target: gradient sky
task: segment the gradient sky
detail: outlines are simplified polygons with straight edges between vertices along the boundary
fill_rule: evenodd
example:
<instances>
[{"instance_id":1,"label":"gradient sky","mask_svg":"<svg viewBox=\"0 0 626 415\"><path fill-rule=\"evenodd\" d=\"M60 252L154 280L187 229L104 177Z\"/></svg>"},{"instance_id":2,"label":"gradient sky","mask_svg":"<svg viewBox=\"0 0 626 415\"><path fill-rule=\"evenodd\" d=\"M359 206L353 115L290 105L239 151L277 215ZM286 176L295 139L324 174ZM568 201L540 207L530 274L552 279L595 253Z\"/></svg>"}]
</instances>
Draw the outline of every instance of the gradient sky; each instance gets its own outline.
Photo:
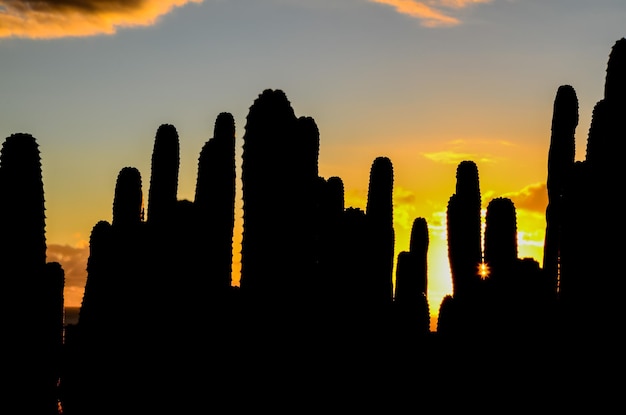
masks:
<instances>
[{"instance_id":1,"label":"gradient sky","mask_svg":"<svg viewBox=\"0 0 626 415\"><path fill-rule=\"evenodd\" d=\"M389 156L394 166L394 210L397 253L408 248L409 228L416 217L425 217L430 228L429 291L431 314L436 314L442 297L451 292L445 240L445 207L455 188L455 171L460 160L474 160L478 166L483 207L495 196L511 197L517 210L520 257L532 257L541 262L547 199L545 187L553 101L559 85L571 84L580 99L576 159L583 159L592 109L603 94L606 66L612 45L626 34L626 1L622 0L198 0L70 0L28 1L0 1L0 134L32 133L40 147L45 195L48 261L60 261L66 273L65 305L80 306L85 281L89 233L98 220L111 220L115 182L120 169L128 165L140 169L146 200L155 132L160 124L171 123L179 130L181 156L178 198L193 200L199 152L212 135L214 122L219 112L232 112L236 122L237 164L241 165L241 148L247 110L263 89L281 89L287 94L297 116L313 116L320 130L319 168L321 177L340 176L344 181L346 206L365 208L370 165L377 156ZM239 284L239 230L235 233L234 284ZM241 206L241 188L238 184L237 206ZM237 228L241 226L241 210L237 210Z\"/></svg>"}]
</instances>

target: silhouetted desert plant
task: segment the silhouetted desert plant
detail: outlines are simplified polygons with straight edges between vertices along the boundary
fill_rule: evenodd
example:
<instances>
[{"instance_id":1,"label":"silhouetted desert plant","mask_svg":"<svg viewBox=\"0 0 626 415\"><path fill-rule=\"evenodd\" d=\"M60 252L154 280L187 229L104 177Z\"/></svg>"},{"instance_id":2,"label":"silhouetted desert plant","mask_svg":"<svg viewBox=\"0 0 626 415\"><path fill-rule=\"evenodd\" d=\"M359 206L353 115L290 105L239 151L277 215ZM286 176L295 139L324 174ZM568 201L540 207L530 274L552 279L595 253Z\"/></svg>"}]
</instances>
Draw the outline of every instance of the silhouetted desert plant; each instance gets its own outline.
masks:
<instances>
[{"instance_id":1,"label":"silhouetted desert plant","mask_svg":"<svg viewBox=\"0 0 626 415\"><path fill-rule=\"evenodd\" d=\"M478 287L480 280L478 268L482 261L481 212L481 198L477 165L472 160L465 160L458 164L456 172L456 192L450 197L447 208L447 229L448 251L453 287L453 296L460 297L472 294Z\"/></svg>"},{"instance_id":2,"label":"silhouetted desert plant","mask_svg":"<svg viewBox=\"0 0 626 415\"><path fill-rule=\"evenodd\" d=\"M115 189L113 204L113 212L112 225L122 227L131 227L142 222L143 218L143 197L141 175L137 168L128 166L121 169L118 174Z\"/></svg>"},{"instance_id":3,"label":"silhouetted desert plant","mask_svg":"<svg viewBox=\"0 0 626 415\"><path fill-rule=\"evenodd\" d=\"M2 225L0 252L0 262L6 265L11 264L19 264L19 270L29 266L37 270L46 263L45 217L44 194L39 147L36 140L32 135L25 133L15 133L5 139L0 154L0 188L2 195L0 202L0 218Z\"/></svg>"},{"instance_id":4,"label":"silhouetted desert plant","mask_svg":"<svg viewBox=\"0 0 626 415\"><path fill-rule=\"evenodd\" d=\"M506 279L507 275L511 273L518 257L516 209L513 202L510 198L502 197L497 197L490 200L486 209L484 237L484 261L489 269L489 278L496 283L501 279Z\"/></svg>"},{"instance_id":5,"label":"silhouetted desert plant","mask_svg":"<svg viewBox=\"0 0 626 415\"><path fill-rule=\"evenodd\" d=\"M394 295L394 317L399 330L423 335L430 332L430 313L427 294L427 254L429 242L428 228L426 218L418 217L413 222L410 239L410 246L409 251L403 251L398 254Z\"/></svg>"},{"instance_id":6,"label":"silhouetted desert plant","mask_svg":"<svg viewBox=\"0 0 626 415\"><path fill-rule=\"evenodd\" d=\"M393 301L393 274L395 235L393 223L393 186L394 182L393 165L389 158L380 156L374 159L370 169L366 211L367 221L371 234L369 239L370 243L369 252L370 267L364 284L370 284L372 305L376 307L387 306Z\"/></svg>"},{"instance_id":7,"label":"silhouetted desert plant","mask_svg":"<svg viewBox=\"0 0 626 415\"><path fill-rule=\"evenodd\" d=\"M288 301L291 309L309 301L311 284L315 284L316 256L316 225L318 179L317 166L319 132L312 118L297 118L284 91L267 89L262 92L250 107L245 126L242 161L243 225L240 287L244 297L255 302L262 299L263 308L274 308L282 311L276 317L284 313L284 306Z\"/></svg>"},{"instance_id":8,"label":"silhouetted desert plant","mask_svg":"<svg viewBox=\"0 0 626 415\"><path fill-rule=\"evenodd\" d=\"M194 201L199 229L199 234L195 239L197 254L203 259L198 272L204 275L207 280L207 296L214 292L219 295L225 295L225 291L231 287L232 277L233 242L235 215L236 174L235 169L235 123L232 114L223 111L217 116L214 127L213 137L205 143L199 155L195 197Z\"/></svg>"},{"instance_id":9,"label":"silhouetted desert plant","mask_svg":"<svg viewBox=\"0 0 626 415\"><path fill-rule=\"evenodd\" d=\"M155 137L151 163L151 173L148 200L147 222L158 225L171 220L177 199L178 181L180 158L180 149L178 132L173 124L161 124L158 128Z\"/></svg>"},{"instance_id":10,"label":"silhouetted desert plant","mask_svg":"<svg viewBox=\"0 0 626 415\"><path fill-rule=\"evenodd\" d=\"M557 294L559 274L562 234L562 202L565 182L570 175L575 159L575 131L579 120L577 95L572 85L562 85L558 88L553 105L553 109L550 144L548 155L548 174L547 179L548 205L546 209L546 228L544 244L543 268L547 276L552 279L555 294Z\"/></svg>"},{"instance_id":11,"label":"silhouetted desert plant","mask_svg":"<svg viewBox=\"0 0 626 415\"><path fill-rule=\"evenodd\" d=\"M6 408L18 402L22 413L54 414L57 408L58 393L57 384L60 373L61 346L63 339L63 306L64 272L59 263L46 263L45 213L43 180L39 147L36 138L26 133L15 133L6 138L0 151L0 270L2 299L0 309L3 318L3 378L3 401Z\"/></svg>"}]
</instances>

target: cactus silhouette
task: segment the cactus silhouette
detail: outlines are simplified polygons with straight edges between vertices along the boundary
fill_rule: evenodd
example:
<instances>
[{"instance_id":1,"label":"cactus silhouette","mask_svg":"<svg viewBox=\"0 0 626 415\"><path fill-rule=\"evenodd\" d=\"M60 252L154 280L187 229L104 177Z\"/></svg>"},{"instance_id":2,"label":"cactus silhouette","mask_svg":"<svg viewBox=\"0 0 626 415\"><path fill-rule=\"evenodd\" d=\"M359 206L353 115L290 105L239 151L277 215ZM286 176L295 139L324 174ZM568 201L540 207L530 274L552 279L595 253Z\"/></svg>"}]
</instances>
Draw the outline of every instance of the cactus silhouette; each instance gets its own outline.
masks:
<instances>
[{"instance_id":1,"label":"cactus silhouette","mask_svg":"<svg viewBox=\"0 0 626 415\"><path fill-rule=\"evenodd\" d=\"M147 218L148 222L152 224L161 224L165 221L171 220L177 199L178 179L180 158L179 151L179 137L176 128L170 124L161 124L158 128L155 137L152 159Z\"/></svg>"},{"instance_id":2,"label":"cactus silhouette","mask_svg":"<svg viewBox=\"0 0 626 415\"><path fill-rule=\"evenodd\" d=\"M111 267L113 262L112 253L112 241L111 224L104 219L96 223L92 229L90 237L89 254L87 265L87 278L79 315L78 325L85 332L112 334L109 330L113 329L112 316L116 313L111 302L117 288L113 283L113 275L114 271ZM107 328L107 318L110 321Z\"/></svg>"},{"instance_id":3,"label":"cactus silhouette","mask_svg":"<svg viewBox=\"0 0 626 415\"><path fill-rule=\"evenodd\" d=\"M250 108L246 120L242 160L243 220L240 285L243 296L259 299L264 297L263 304L273 308L292 300L292 305L299 303L308 296L316 264L313 243L316 239L315 219L316 203L312 196L316 194L318 185L317 167L318 133L315 123L309 118L296 118L290 103L283 91L267 89L261 93ZM289 206L298 206L297 210Z\"/></svg>"},{"instance_id":4,"label":"cactus silhouette","mask_svg":"<svg viewBox=\"0 0 626 415\"><path fill-rule=\"evenodd\" d=\"M621 290L610 290L603 299L585 297L584 288L590 275L605 276L607 284L618 284L620 272L616 269L615 258L621 257L625 247L622 239L613 236L625 234L626 227L621 219L623 214L618 204L599 203L626 179L620 155L626 150L626 126L623 115L626 110L626 76L624 70L626 63L626 38L621 38L614 44L608 59L603 97L594 107L587 139L586 156L584 162L576 162L563 197L564 218L559 288L559 297L565 318L564 324L570 334L581 335L580 326L598 325L599 332L614 333L613 327L618 324L616 318L620 313L617 307ZM607 226L595 226L585 221L580 221L582 217L616 218ZM606 317L599 322L583 311L592 309Z\"/></svg>"},{"instance_id":5,"label":"cactus silhouette","mask_svg":"<svg viewBox=\"0 0 626 415\"><path fill-rule=\"evenodd\" d=\"M207 260L200 273L206 274L208 291L220 290L222 292L230 288L232 280L233 241L235 214L235 124L232 114L224 112L218 115L214 127L213 137L204 144L199 155L195 197L194 202L200 228L200 235L196 239L198 255Z\"/></svg>"},{"instance_id":6,"label":"cactus silhouette","mask_svg":"<svg viewBox=\"0 0 626 415\"><path fill-rule=\"evenodd\" d=\"M393 223L393 166L391 160L387 157L376 157L371 166L366 211L368 226L371 232L370 243L370 267L367 284L371 284L371 294L374 304L381 305L390 304L393 299L393 291L392 274L393 270L395 237Z\"/></svg>"},{"instance_id":7,"label":"cactus silhouette","mask_svg":"<svg viewBox=\"0 0 626 415\"><path fill-rule=\"evenodd\" d=\"M0 156L0 175L2 194L0 201L0 218L2 225L0 232L2 244L0 248L0 263L19 265L19 270L29 266L37 270L45 264L46 258L45 217L44 196L39 147L35 139L32 135L24 133L15 133L5 139Z\"/></svg>"},{"instance_id":8,"label":"cactus silhouette","mask_svg":"<svg viewBox=\"0 0 626 415\"><path fill-rule=\"evenodd\" d=\"M553 106L552 128L548 158L548 175L547 179L548 205L546 209L546 228L544 245L543 268L546 274L551 279L555 295L558 288L562 234L562 221L563 209L562 202L565 182L571 174L575 158L575 130L579 121L577 96L573 87L569 85L563 85L558 88Z\"/></svg>"},{"instance_id":9,"label":"cactus silhouette","mask_svg":"<svg viewBox=\"0 0 626 415\"><path fill-rule=\"evenodd\" d=\"M410 246L409 251L404 251L399 254L398 260L395 291L394 297L395 301L413 301L419 293L427 294L427 255L429 239L427 223L425 218L418 217L413 222L410 239ZM400 263L400 256L402 256L402 266Z\"/></svg>"},{"instance_id":10,"label":"cactus silhouette","mask_svg":"<svg viewBox=\"0 0 626 415\"><path fill-rule=\"evenodd\" d=\"M58 397L57 382L60 375L60 364L63 336L63 303L64 271L57 262L46 263L45 213L43 181L39 148L35 137L26 133L15 133L6 138L0 151L0 272L3 296L0 310L5 317L4 328L3 355L15 363L3 364L4 390L7 406L12 402L20 402L20 413L56 414Z\"/></svg>"},{"instance_id":11,"label":"cactus silhouette","mask_svg":"<svg viewBox=\"0 0 626 415\"><path fill-rule=\"evenodd\" d=\"M427 254L429 242L428 227L425 218L419 217L414 220L411 231L409 251L403 251L398 254L396 273L396 280L394 300L395 317L400 320L400 329L424 334L430 332L430 315L427 297Z\"/></svg>"},{"instance_id":12,"label":"cactus silhouette","mask_svg":"<svg viewBox=\"0 0 626 415\"><path fill-rule=\"evenodd\" d=\"M138 169L129 166L122 168L118 174L115 190L113 205L113 214L112 225L122 227L131 227L142 222L143 202L143 196L141 180L141 175Z\"/></svg>"},{"instance_id":13,"label":"cactus silhouette","mask_svg":"<svg viewBox=\"0 0 626 415\"><path fill-rule=\"evenodd\" d=\"M346 265L342 231L342 225L345 208L343 180L337 176L332 176L326 180L320 177L318 183L319 204L317 216L319 221L317 237L318 249L317 253L318 261L317 271L318 275L318 283L315 288L319 299L325 299L327 306L326 315L321 317L327 317L330 321L337 320L337 309L345 298L346 293L338 288L343 281L345 285L346 275L344 271Z\"/></svg>"},{"instance_id":14,"label":"cactus silhouette","mask_svg":"<svg viewBox=\"0 0 626 415\"><path fill-rule=\"evenodd\" d=\"M476 164L472 161L467 160L459 163L456 172L456 193L450 197L447 209L447 227L448 251L453 287L453 296L462 297L476 290L480 279L478 268L482 261L481 216L481 200L478 171Z\"/></svg>"},{"instance_id":15,"label":"cactus silhouette","mask_svg":"<svg viewBox=\"0 0 626 415\"><path fill-rule=\"evenodd\" d=\"M511 273L518 257L517 232L517 224L515 206L511 199L504 197L497 197L489 201L486 211L485 222L484 249L484 262L488 265L490 272L490 277L495 280L506 277L506 274Z\"/></svg>"}]
</instances>

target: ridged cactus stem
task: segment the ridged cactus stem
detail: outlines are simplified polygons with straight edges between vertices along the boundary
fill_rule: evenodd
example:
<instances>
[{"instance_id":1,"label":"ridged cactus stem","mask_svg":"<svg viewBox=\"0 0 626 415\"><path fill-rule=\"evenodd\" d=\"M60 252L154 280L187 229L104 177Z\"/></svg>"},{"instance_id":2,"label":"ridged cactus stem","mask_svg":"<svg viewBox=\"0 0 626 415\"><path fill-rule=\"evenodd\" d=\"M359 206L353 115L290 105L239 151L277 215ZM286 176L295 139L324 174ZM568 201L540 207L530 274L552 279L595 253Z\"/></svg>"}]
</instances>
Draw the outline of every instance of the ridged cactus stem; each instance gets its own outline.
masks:
<instances>
[{"instance_id":1,"label":"ridged cactus stem","mask_svg":"<svg viewBox=\"0 0 626 415\"><path fill-rule=\"evenodd\" d=\"M569 85L563 85L558 88L553 107L552 127L548 160L548 175L547 179L548 205L546 211L546 231L544 245L543 267L547 277L551 279L556 294L558 284L562 231L562 202L565 185L565 181L571 174L575 159L575 131L579 121L578 106L578 100L574 88Z\"/></svg>"},{"instance_id":2,"label":"ridged cactus stem","mask_svg":"<svg viewBox=\"0 0 626 415\"><path fill-rule=\"evenodd\" d=\"M371 165L366 211L367 222L371 233L371 244L372 250L370 254L371 261L371 282L373 291L372 295L382 304L390 303L393 299L393 293L392 274L393 270L395 237L393 223L393 185L394 179L392 161L387 157L377 157Z\"/></svg>"}]
</instances>

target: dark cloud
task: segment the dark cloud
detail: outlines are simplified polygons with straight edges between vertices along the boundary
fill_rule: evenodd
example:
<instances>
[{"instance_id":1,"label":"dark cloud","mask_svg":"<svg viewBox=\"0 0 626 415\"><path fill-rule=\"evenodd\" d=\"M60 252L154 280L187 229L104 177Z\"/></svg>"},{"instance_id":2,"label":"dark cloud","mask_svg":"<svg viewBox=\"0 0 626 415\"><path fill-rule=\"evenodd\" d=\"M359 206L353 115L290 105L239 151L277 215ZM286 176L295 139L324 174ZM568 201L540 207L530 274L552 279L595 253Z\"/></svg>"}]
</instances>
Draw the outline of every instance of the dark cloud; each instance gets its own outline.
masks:
<instances>
[{"instance_id":1,"label":"dark cloud","mask_svg":"<svg viewBox=\"0 0 626 415\"><path fill-rule=\"evenodd\" d=\"M146 26L154 24L159 17L170 12L173 8L182 6L189 3L202 3L203 0L40 0L36 1L20 0L0 0L0 37L17 37L38 39L115 34L118 28L127 27Z\"/></svg>"},{"instance_id":2,"label":"dark cloud","mask_svg":"<svg viewBox=\"0 0 626 415\"><path fill-rule=\"evenodd\" d=\"M7 0L0 3L5 10L13 10L25 14L32 12L44 12L46 13L75 11L81 13L97 13L140 9L144 3L149 2L145 0L40 0L36 1L20 0Z\"/></svg>"}]
</instances>

